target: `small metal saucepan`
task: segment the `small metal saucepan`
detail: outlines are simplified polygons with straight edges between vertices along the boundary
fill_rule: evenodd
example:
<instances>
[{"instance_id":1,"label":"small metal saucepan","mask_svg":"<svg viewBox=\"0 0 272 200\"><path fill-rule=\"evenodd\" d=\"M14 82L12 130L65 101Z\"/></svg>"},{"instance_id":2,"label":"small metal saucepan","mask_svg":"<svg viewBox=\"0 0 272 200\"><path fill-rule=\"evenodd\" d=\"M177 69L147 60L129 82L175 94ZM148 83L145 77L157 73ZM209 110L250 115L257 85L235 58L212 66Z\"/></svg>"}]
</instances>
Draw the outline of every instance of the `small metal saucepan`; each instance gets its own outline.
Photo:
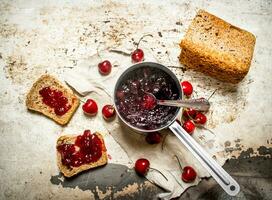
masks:
<instances>
[{"instance_id":1,"label":"small metal saucepan","mask_svg":"<svg viewBox=\"0 0 272 200\"><path fill-rule=\"evenodd\" d=\"M211 175L218 183L229 195L234 196L238 194L240 190L240 186L205 150L175 121L179 113L180 109L181 108L177 108L175 114L172 119L165 124L156 129L151 130L147 130L136 127L127 122L121 115L116 105L117 102L116 93L121 83L126 79L128 74L140 68L156 68L169 75L174 81L179 92L179 98L182 99L183 93L179 81L173 72L166 67L160 64L151 62L145 62L137 64L130 67L122 73L116 83L114 91L114 104L118 115L122 122L134 130L138 132L146 133L150 132L159 131L168 127L188 149L202 165Z\"/></svg>"}]
</instances>

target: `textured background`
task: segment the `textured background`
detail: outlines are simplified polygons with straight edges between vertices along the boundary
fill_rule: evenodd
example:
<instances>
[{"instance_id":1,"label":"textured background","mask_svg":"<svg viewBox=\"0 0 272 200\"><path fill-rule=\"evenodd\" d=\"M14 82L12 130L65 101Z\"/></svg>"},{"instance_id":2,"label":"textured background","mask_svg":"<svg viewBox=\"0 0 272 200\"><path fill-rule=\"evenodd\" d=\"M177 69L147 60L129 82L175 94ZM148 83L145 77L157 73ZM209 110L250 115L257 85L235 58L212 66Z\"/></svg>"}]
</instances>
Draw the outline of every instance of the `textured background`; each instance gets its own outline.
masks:
<instances>
[{"instance_id":1,"label":"textured background","mask_svg":"<svg viewBox=\"0 0 272 200\"><path fill-rule=\"evenodd\" d=\"M207 127L217 133L215 141L205 139L205 135L200 130L194 135L202 145L209 146L221 145L224 149L221 155L225 158L239 158L239 163L233 164L234 159L227 166L239 177L248 176L250 180L255 180L252 185L258 186L257 181L253 177L271 186L271 171L264 171L271 169L271 154L272 140L271 136L272 122L272 99L271 58L272 50L271 46L272 8L271 1L155 1L100 1L57 1L31 1L25 2L19 1L0 1L0 64L1 68L0 79L1 83L0 92L1 96L0 119L1 148L0 155L0 192L0 199L60 199L100 197L111 198L120 197L128 195L143 199L143 194L152 197L159 190L146 181L138 178L125 165L126 155L122 154L112 159L121 165L110 164L106 168L82 175L72 181L66 182L58 173L55 158L55 142L60 133L67 131L71 132L86 128L104 130L103 126L100 122L101 115L94 119L86 118L79 110L73 118L68 127L60 127L44 117L27 111L24 103L26 93L36 78L46 72L61 76L67 69L76 68L79 62L94 54L98 46L102 49L115 47L125 51L129 51L135 48L134 44L143 34L150 33L154 36L143 42L141 48L151 50L154 56L162 63L172 68L180 79L190 80L194 85L197 92L196 96L208 97L215 89L217 90L212 99L213 105L211 112L207 115L209 119ZM178 63L179 48L178 44L195 13L200 7L256 35L257 41L251 68L246 78L237 86L224 84L195 72L188 71ZM271 193L271 188L255 192L251 189L247 190L259 197L269 199L269 195L261 196ZM258 157L243 165L242 157L255 157L260 155L269 159L267 160ZM112 142L110 151L120 148L117 144ZM268 166L261 170L259 166ZM201 194L200 190L192 194ZM146 190L154 191L146 194ZM220 139L221 143L214 143ZM243 151L247 153L239 156ZM252 170L245 168L252 166ZM190 198L199 198L195 196Z\"/></svg>"}]
</instances>

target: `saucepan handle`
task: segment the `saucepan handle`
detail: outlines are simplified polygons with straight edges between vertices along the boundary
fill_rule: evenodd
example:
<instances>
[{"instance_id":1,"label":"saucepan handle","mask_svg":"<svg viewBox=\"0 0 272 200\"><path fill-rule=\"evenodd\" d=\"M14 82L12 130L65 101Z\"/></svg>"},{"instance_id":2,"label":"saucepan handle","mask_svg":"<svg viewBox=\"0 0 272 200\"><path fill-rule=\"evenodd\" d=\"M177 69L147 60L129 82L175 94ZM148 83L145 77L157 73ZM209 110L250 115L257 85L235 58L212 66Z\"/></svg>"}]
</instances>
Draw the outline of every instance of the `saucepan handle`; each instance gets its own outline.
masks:
<instances>
[{"instance_id":1,"label":"saucepan handle","mask_svg":"<svg viewBox=\"0 0 272 200\"><path fill-rule=\"evenodd\" d=\"M169 128L179 139L192 153L195 157L210 174L217 182L229 195L234 196L238 194L240 190L240 187L238 183L220 166L192 137L176 122L174 122Z\"/></svg>"}]
</instances>

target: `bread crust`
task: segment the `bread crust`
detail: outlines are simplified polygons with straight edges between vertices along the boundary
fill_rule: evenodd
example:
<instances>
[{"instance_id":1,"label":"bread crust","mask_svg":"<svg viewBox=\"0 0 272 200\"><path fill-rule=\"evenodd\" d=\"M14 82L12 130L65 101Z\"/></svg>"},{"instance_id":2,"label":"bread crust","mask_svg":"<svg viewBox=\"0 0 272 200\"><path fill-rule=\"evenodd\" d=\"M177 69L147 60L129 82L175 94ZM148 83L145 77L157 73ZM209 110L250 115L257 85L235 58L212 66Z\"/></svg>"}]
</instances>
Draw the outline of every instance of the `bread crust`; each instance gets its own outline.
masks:
<instances>
[{"instance_id":1,"label":"bread crust","mask_svg":"<svg viewBox=\"0 0 272 200\"><path fill-rule=\"evenodd\" d=\"M57 154L57 164L60 170L66 178L67 177L71 177L81 172L89 169L98 167L107 164L108 159L107 156L107 152L103 137L101 134L96 132L95 134L98 136L102 143L102 154L98 161L88 164L84 164L78 167L75 167L69 168L62 164L61 159L61 155L56 149ZM62 144L74 144L76 139L77 135L64 135L60 137L59 137L57 141L56 148L57 149L58 146Z\"/></svg>"},{"instance_id":2,"label":"bread crust","mask_svg":"<svg viewBox=\"0 0 272 200\"><path fill-rule=\"evenodd\" d=\"M26 105L29 110L33 110L34 111L39 112L52 119L56 122L61 125L65 125L68 123L75 112L79 105L79 100L77 96L75 95L71 89L67 87L59 81L53 76L49 75L45 74L47 75L43 75L35 82L30 90L27 95L26 100ZM42 98L39 93L39 90L48 86L51 88L56 89L63 92L64 96L68 99L69 105L70 103L71 107L64 115L60 116L59 116L54 113L54 109L46 105L42 102Z\"/></svg>"},{"instance_id":3,"label":"bread crust","mask_svg":"<svg viewBox=\"0 0 272 200\"><path fill-rule=\"evenodd\" d=\"M187 67L204 73L220 80L232 83L237 83L243 79L249 70L253 54L256 39L253 34L234 26L223 20L203 10L200 10L195 17L180 44L182 50L179 58L181 63L187 66Z\"/></svg>"}]
</instances>

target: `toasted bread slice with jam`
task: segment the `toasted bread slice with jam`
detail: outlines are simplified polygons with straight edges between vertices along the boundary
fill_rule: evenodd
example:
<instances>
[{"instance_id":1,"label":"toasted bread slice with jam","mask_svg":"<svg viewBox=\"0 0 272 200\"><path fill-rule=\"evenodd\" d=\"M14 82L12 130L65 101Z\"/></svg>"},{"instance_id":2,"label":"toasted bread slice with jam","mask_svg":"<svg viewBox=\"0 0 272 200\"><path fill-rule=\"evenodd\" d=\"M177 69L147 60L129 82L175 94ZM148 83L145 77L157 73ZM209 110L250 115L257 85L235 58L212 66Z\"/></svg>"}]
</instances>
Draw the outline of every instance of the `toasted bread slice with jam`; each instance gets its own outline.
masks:
<instances>
[{"instance_id":1,"label":"toasted bread slice with jam","mask_svg":"<svg viewBox=\"0 0 272 200\"><path fill-rule=\"evenodd\" d=\"M42 75L33 85L28 94L27 93L26 104L27 108L34 111L39 112L52 119L56 122L61 125L64 125L68 123L71 118L78 107L79 105L79 101L78 97L74 94L72 90L60 82L54 77L50 75ZM70 107L69 110L62 115L58 115L54 112L54 108L51 107L43 102L43 98L40 93L41 89L48 87L52 90L62 92L62 96L66 98L67 98L69 107Z\"/></svg>"},{"instance_id":2,"label":"toasted bread slice with jam","mask_svg":"<svg viewBox=\"0 0 272 200\"><path fill-rule=\"evenodd\" d=\"M63 144L75 144L76 138L77 140L77 135L65 135L58 138L56 147L57 149L57 164L60 170L64 175L66 177L70 177L75 175L81 172L89 169L94 168L107 164L107 160L108 160L107 156L107 152L105 144L103 138L101 134L96 132L96 133L92 134L98 136L99 140L101 141L102 147L102 152L101 156L97 161L88 163L87 164L83 164L77 167L68 167L62 163L62 159L61 154L58 150L58 147Z\"/></svg>"}]
</instances>

